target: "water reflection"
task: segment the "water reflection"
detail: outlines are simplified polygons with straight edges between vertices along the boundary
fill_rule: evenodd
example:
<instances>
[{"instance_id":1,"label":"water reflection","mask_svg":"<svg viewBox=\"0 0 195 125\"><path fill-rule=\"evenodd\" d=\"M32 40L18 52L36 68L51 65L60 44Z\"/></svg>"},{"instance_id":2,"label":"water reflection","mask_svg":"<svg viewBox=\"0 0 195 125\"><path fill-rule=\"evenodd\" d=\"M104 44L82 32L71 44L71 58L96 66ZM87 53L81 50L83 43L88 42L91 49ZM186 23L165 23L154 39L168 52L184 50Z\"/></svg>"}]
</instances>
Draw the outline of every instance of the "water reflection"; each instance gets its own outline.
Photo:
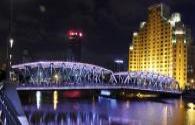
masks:
<instances>
[{"instance_id":1,"label":"water reflection","mask_svg":"<svg viewBox=\"0 0 195 125\"><path fill-rule=\"evenodd\" d=\"M191 102L186 105L188 105L187 116L186 114L187 121L187 125L194 125L195 123L195 105Z\"/></svg>"},{"instance_id":2,"label":"water reflection","mask_svg":"<svg viewBox=\"0 0 195 125\"><path fill-rule=\"evenodd\" d=\"M53 107L55 111L57 109L58 99L58 93L59 92L55 91L53 93Z\"/></svg>"},{"instance_id":3,"label":"water reflection","mask_svg":"<svg viewBox=\"0 0 195 125\"><path fill-rule=\"evenodd\" d=\"M55 91L53 92L43 92L37 91L33 97L32 94L27 98L35 98L36 102L24 104L24 109L27 116L29 120L32 125L46 124L59 125L195 125L195 104L192 102L186 102L181 99L167 99L145 100L129 100L123 101L119 100L100 97L97 98L93 96L94 97L90 99L76 98L72 99L68 99L64 97L64 92ZM67 93L71 95L71 93L65 92Z\"/></svg>"},{"instance_id":4,"label":"water reflection","mask_svg":"<svg viewBox=\"0 0 195 125\"><path fill-rule=\"evenodd\" d=\"M36 101L37 109L39 109L41 105L41 98L42 100L41 96L41 92L40 91L36 91Z\"/></svg>"}]
</instances>

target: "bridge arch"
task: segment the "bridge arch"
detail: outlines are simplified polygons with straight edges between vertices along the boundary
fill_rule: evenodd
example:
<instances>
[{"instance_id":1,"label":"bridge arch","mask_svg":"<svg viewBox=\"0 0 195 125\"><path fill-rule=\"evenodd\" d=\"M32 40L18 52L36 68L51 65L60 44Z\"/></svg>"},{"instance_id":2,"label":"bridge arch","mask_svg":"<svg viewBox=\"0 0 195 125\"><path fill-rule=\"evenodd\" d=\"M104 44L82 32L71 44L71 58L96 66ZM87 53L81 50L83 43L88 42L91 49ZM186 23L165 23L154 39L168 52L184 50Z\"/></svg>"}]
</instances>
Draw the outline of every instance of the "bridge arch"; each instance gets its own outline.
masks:
<instances>
[{"instance_id":1,"label":"bridge arch","mask_svg":"<svg viewBox=\"0 0 195 125\"><path fill-rule=\"evenodd\" d=\"M121 84L131 86L138 89L143 89L160 90L170 91L175 90L180 90L178 82L173 78L168 76L162 75L158 73L151 72L135 71L130 71L128 72L120 72L112 74L114 75L117 82L117 84Z\"/></svg>"},{"instance_id":2,"label":"bridge arch","mask_svg":"<svg viewBox=\"0 0 195 125\"><path fill-rule=\"evenodd\" d=\"M18 83L27 84L38 85L42 85L44 84L45 86L55 84L53 85L62 84L77 84L81 83L84 84L103 83L109 81L110 74L114 74L113 73L112 71L102 67L95 65L84 63L73 62L55 61L43 61L45 62L40 62L26 63L17 65L13 65L12 67L16 75L17 81Z\"/></svg>"}]
</instances>

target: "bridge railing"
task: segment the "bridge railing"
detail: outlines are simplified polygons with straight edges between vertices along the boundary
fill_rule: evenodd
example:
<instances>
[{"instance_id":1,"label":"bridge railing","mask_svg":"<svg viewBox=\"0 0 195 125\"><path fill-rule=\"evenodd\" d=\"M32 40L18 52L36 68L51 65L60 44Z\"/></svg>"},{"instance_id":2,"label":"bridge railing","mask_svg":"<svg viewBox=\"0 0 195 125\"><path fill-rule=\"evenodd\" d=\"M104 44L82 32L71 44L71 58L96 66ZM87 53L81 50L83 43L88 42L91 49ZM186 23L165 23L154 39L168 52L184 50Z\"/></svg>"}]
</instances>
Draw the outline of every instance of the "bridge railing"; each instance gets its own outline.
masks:
<instances>
[{"instance_id":1,"label":"bridge railing","mask_svg":"<svg viewBox=\"0 0 195 125\"><path fill-rule=\"evenodd\" d=\"M3 91L3 87L1 87L0 94L0 120L1 124L6 125L19 125L21 124L18 118L17 119L17 114L13 106L12 106L10 101L7 97Z\"/></svg>"},{"instance_id":2,"label":"bridge railing","mask_svg":"<svg viewBox=\"0 0 195 125\"><path fill-rule=\"evenodd\" d=\"M18 88L18 90L25 90L33 89L31 90L45 89L43 90L52 89L124 89L141 90L148 91L161 92L165 92L180 93L180 91L176 89L174 89L168 88L164 89L157 87L148 87L140 85L136 85L133 83L126 84L122 83L118 84L106 83L98 83L100 84L92 83L83 83L85 84L77 83L71 83L57 84L51 83L43 84L31 84L26 83L22 84L19 84L17 88Z\"/></svg>"}]
</instances>

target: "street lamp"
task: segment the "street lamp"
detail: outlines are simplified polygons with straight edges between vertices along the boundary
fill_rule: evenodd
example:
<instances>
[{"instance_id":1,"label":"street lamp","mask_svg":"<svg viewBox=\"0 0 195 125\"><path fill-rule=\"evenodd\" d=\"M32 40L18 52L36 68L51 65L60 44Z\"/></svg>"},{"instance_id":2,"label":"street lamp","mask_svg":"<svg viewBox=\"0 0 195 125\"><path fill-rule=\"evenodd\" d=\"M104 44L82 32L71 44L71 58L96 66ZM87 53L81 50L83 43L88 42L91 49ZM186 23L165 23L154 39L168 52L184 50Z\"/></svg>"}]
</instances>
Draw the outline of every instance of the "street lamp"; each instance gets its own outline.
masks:
<instances>
[{"instance_id":1,"label":"street lamp","mask_svg":"<svg viewBox=\"0 0 195 125\"><path fill-rule=\"evenodd\" d=\"M12 60L13 54L12 56L12 51L14 43L14 39L12 38L13 28L13 0L10 0L10 10L9 25L9 38L7 42L6 40L6 50L7 48L6 52L7 50L6 55L6 61L7 67L6 65L7 69L6 72L7 80L9 81L11 77L11 73L10 69L11 71Z\"/></svg>"},{"instance_id":2,"label":"street lamp","mask_svg":"<svg viewBox=\"0 0 195 125\"><path fill-rule=\"evenodd\" d=\"M14 40L13 38L10 38L9 42L10 44L10 48L12 49L13 48Z\"/></svg>"}]
</instances>

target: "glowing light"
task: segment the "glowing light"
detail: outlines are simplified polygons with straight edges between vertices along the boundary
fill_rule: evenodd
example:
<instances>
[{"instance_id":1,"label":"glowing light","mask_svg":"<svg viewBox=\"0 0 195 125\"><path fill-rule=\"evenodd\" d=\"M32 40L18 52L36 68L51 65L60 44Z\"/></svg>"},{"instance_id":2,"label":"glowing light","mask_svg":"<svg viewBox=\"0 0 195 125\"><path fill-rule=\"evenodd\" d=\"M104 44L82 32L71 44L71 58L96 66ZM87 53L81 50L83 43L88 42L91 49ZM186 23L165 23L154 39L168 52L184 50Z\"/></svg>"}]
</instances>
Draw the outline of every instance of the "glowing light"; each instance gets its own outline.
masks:
<instances>
[{"instance_id":1,"label":"glowing light","mask_svg":"<svg viewBox=\"0 0 195 125\"><path fill-rule=\"evenodd\" d=\"M41 105L41 92L40 91L36 91L36 99L37 109L39 109Z\"/></svg>"},{"instance_id":2,"label":"glowing light","mask_svg":"<svg viewBox=\"0 0 195 125\"><path fill-rule=\"evenodd\" d=\"M182 30L176 30L175 29L174 34L178 35L182 35L186 33Z\"/></svg>"},{"instance_id":3,"label":"glowing light","mask_svg":"<svg viewBox=\"0 0 195 125\"><path fill-rule=\"evenodd\" d=\"M124 61L120 59L116 59L114 62L118 64L123 64L124 62Z\"/></svg>"},{"instance_id":4,"label":"glowing light","mask_svg":"<svg viewBox=\"0 0 195 125\"><path fill-rule=\"evenodd\" d=\"M8 55L10 56L10 61L12 58L12 54Z\"/></svg>"},{"instance_id":5,"label":"glowing light","mask_svg":"<svg viewBox=\"0 0 195 125\"><path fill-rule=\"evenodd\" d=\"M54 91L53 96L53 107L55 111L57 109L58 99L58 92L56 91Z\"/></svg>"},{"instance_id":6,"label":"glowing light","mask_svg":"<svg viewBox=\"0 0 195 125\"><path fill-rule=\"evenodd\" d=\"M68 38L70 39L79 38L83 37L83 33L79 31L75 30L71 30L69 31L68 32Z\"/></svg>"},{"instance_id":7,"label":"glowing light","mask_svg":"<svg viewBox=\"0 0 195 125\"><path fill-rule=\"evenodd\" d=\"M195 123L194 116L195 118L195 109L194 111L195 105L193 103L189 103L187 104L189 108L187 111L187 120L186 124L190 125L194 125Z\"/></svg>"},{"instance_id":8,"label":"glowing light","mask_svg":"<svg viewBox=\"0 0 195 125\"><path fill-rule=\"evenodd\" d=\"M176 23L180 22L181 20L181 15L178 13L174 13L171 15L171 19L169 21L172 27L173 26L174 27Z\"/></svg>"},{"instance_id":9,"label":"glowing light","mask_svg":"<svg viewBox=\"0 0 195 125\"><path fill-rule=\"evenodd\" d=\"M41 5L40 8L40 10L43 14L46 10L45 6Z\"/></svg>"},{"instance_id":10,"label":"glowing light","mask_svg":"<svg viewBox=\"0 0 195 125\"><path fill-rule=\"evenodd\" d=\"M26 63L12 66L12 68L17 69L26 69L26 66L28 66L32 68L38 67L38 65L40 65L41 63L41 65L44 69L46 68L50 68L52 64L54 66L56 67L54 68L59 68L63 66L64 65L68 67L72 67L76 65L76 67L80 68L78 69L83 69L84 67L88 69L86 70L93 70L95 66L97 68L95 69L99 72L101 72L103 70L109 73L113 72L112 71L99 66L98 66L91 64L86 63L74 62L57 61L56 61L42 61L38 62Z\"/></svg>"},{"instance_id":11,"label":"glowing light","mask_svg":"<svg viewBox=\"0 0 195 125\"><path fill-rule=\"evenodd\" d=\"M147 22L141 22L140 24L140 28L143 28L146 23Z\"/></svg>"},{"instance_id":12,"label":"glowing light","mask_svg":"<svg viewBox=\"0 0 195 125\"><path fill-rule=\"evenodd\" d=\"M148 98L157 97L157 95L153 94L144 94L138 93L136 96L139 98Z\"/></svg>"},{"instance_id":13,"label":"glowing light","mask_svg":"<svg viewBox=\"0 0 195 125\"><path fill-rule=\"evenodd\" d=\"M194 79L191 79L190 82L193 83L194 83Z\"/></svg>"},{"instance_id":14,"label":"glowing light","mask_svg":"<svg viewBox=\"0 0 195 125\"><path fill-rule=\"evenodd\" d=\"M176 39L172 39L172 43L176 43Z\"/></svg>"},{"instance_id":15,"label":"glowing light","mask_svg":"<svg viewBox=\"0 0 195 125\"><path fill-rule=\"evenodd\" d=\"M137 36L138 34L139 33L135 32L134 31L133 36Z\"/></svg>"},{"instance_id":16,"label":"glowing light","mask_svg":"<svg viewBox=\"0 0 195 125\"><path fill-rule=\"evenodd\" d=\"M133 50L133 46L130 46L129 49L132 50Z\"/></svg>"},{"instance_id":17,"label":"glowing light","mask_svg":"<svg viewBox=\"0 0 195 125\"><path fill-rule=\"evenodd\" d=\"M185 45L186 43L186 38L184 41Z\"/></svg>"},{"instance_id":18,"label":"glowing light","mask_svg":"<svg viewBox=\"0 0 195 125\"><path fill-rule=\"evenodd\" d=\"M84 35L80 32L79 35L81 37Z\"/></svg>"},{"instance_id":19,"label":"glowing light","mask_svg":"<svg viewBox=\"0 0 195 125\"><path fill-rule=\"evenodd\" d=\"M193 103L188 103L187 106L191 109L193 109L195 106Z\"/></svg>"},{"instance_id":20,"label":"glowing light","mask_svg":"<svg viewBox=\"0 0 195 125\"><path fill-rule=\"evenodd\" d=\"M14 40L13 38L10 38L9 43L10 41L10 48L13 48Z\"/></svg>"},{"instance_id":21,"label":"glowing light","mask_svg":"<svg viewBox=\"0 0 195 125\"><path fill-rule=\"evenodd\" d=\"M101 95L106 96L110 96L110 91L102 90L101 93Z\"/></svg>"},{"instance_id":22,"label":"glowing light","mask_svg":"<svg viewBox=\"0 0 195 125\"><path fill-rule=\"evenodd\" d=\"M59 78L58 74L55 74L54 77L57 81Z\"/></svg>"}]
</instances>

